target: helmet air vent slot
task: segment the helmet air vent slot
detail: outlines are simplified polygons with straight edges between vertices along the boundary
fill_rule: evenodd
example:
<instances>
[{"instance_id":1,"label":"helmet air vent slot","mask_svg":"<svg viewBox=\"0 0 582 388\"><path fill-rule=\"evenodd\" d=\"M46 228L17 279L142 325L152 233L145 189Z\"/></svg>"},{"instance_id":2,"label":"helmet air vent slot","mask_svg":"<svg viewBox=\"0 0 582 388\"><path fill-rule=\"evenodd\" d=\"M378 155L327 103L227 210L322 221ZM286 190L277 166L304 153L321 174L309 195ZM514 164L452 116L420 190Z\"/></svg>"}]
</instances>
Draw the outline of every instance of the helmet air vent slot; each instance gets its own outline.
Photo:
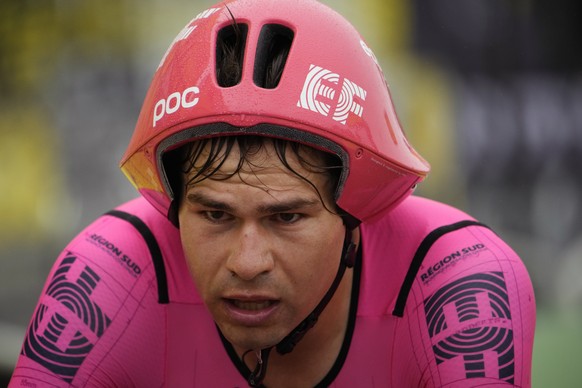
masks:
<instances>
[{"instance_id":1,"label":"helmet air vent slot","mask_svg":"<svg viewBox=\"0 0 582 388\"><path fill-rule=\"evenodd\" d=\"M282 76L294 36L293 31L287 27L277 24L266 24L262 28L257 46L253 79L255 84L261 88L272 89L276 88Z\"/></svg>"},{"instance_id":2,"label":"helmet air vent slot","mask_svg":"<svg viewBox=\"0 0 582 388\"><path fill-rule=\"evenodd\" d=\"M218 32L216 50L216 76L218 85L222 87L229 87L234 86L240 83L242 76L242 70L248 27L246 24L240 24L233 20L233 24L223 28Z\"/></svg>"}]
</instances>

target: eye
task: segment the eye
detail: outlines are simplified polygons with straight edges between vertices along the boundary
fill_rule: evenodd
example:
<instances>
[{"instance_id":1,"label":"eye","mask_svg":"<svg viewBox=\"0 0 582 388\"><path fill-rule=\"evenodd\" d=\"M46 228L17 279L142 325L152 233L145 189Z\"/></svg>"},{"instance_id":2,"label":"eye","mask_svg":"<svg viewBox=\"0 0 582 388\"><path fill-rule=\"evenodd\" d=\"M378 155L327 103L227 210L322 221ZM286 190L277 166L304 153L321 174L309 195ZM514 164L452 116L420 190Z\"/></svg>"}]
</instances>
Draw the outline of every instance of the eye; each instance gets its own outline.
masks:
<instances>
[{"instance_id":1,"label":"eye","mask_svg":"<svg viewBox=\"0 0 582 388\"><path fill-rule=\"evenodd\" d=\"M230 218L228 214L226 212L218 210L208 210L210 211L206 211L202 212L203 216L210 221L216 223L224 222L228 220Z\"/></svg>"},{"instance_id":2,"label":"eye","mask_svg":"<svg viewBox=\"0 0 582 388\"><path fill-rule=\"evenodd\" d=\"M291 224L296 222L302 218L302 215L298 213L279 213L273 216L275 217L275 218L278 222L286 224Z\"/></svg>"}]
</instances>

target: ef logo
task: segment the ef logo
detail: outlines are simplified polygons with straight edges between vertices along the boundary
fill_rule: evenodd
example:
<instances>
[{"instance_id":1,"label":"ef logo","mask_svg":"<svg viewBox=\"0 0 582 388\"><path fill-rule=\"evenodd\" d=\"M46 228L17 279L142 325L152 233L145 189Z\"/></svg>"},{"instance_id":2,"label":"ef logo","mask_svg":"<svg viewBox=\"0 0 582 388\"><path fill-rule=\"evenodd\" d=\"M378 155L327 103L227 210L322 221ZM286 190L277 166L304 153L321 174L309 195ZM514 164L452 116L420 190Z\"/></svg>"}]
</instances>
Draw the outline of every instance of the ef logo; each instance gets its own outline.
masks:
<instances>
[{"instance_id":1,"label":"ef logo","mask_svg":"<svg viewBox=\"0 0 582 388\"><path fill-rule=\"evenodd\" d=\"M297 106L320 114L327 117L331 117L340 123L345 124L350 114L354 114L361 118L363 112L363 108L361 104L366 99L366 91L362 88L348 79L319 66L311 65L302 90Z\"/></svg>"}]
</instances>

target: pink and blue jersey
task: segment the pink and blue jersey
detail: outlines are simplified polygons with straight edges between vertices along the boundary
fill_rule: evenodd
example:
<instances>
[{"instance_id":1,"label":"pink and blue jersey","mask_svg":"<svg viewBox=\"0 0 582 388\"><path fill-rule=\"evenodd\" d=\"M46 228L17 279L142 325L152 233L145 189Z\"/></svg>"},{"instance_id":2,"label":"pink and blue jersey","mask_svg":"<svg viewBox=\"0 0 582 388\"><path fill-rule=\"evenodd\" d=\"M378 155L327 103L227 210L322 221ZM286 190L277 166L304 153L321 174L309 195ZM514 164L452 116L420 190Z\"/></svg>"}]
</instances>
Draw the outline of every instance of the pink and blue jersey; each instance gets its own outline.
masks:
<instances>
[{"instance_id":1,"label":"pink and blue jersey","mask_svg":"<svg viewBox=\"0 0 582 388\"><path fill-rule=\"evenodd\" d=\"M319 386L342 387L417 387L530 386L532 350L535 321L535 301L531 282L521 259L494 232L459 210L420 197L410 197L383 219L361 226L362 242L355 271L348 328L338 359ZM238 358L232 347L221 335L198 295L187 268L177 229L143 199L136 199L99 218L76 237L59 256L51 271L29 326L9 387L243 387L250 372Z\"/></svg>"}]
</instances>

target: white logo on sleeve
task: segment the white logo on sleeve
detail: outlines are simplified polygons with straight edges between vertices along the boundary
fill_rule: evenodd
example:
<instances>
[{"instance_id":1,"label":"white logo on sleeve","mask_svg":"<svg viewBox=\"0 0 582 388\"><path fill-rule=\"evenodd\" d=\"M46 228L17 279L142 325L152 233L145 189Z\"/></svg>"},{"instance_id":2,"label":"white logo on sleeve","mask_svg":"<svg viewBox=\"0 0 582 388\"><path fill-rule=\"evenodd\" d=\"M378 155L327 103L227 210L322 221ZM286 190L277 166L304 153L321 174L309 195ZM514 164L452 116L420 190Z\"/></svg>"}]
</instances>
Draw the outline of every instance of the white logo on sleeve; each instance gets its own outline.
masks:
<instances>
[{"instance_id":1,"label":"white logo on sleeve","mask_svg":"<svg viewBox=\"0 0 582 388\"><path fill-rule=\"evenodd\" d=\"M328 70L312 64L306 78L297 106L318 113L327 117L331 116L335 120L345 125L350 114L354 114L361 118L363 111L363 106L360 104L365 101L367 92L362 88L350 80Z\"/></svg>"}]
</instances>

